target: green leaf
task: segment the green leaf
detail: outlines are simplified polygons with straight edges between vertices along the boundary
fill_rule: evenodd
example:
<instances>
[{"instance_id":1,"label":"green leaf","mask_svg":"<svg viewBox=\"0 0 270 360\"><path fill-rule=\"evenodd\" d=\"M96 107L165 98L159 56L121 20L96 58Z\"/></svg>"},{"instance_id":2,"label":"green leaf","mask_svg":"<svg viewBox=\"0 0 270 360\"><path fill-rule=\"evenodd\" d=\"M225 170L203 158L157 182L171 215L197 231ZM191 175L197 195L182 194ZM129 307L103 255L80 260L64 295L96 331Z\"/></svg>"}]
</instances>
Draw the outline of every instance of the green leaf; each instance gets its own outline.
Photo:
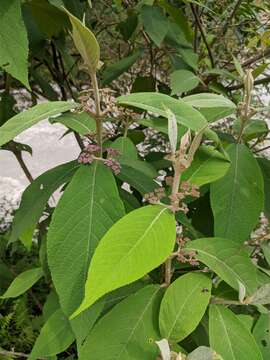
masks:
<instances>
[{"instance_id":1,"label":"green leaf","mask_svg":"<svg viewBox=\"0 0 270 360\"><path fill-rule=\"evenodd\" d=\"M95 36L90 29L85 26L82 22L65 9L64 9L68 16L72 25L72 36L74 43L76 47L83 59L85 64L88 68L89 71L92 75L95 74L99 64L100 56L100 48Z\"/></svg>"},{"instance_id":2,"label":"green leaf","mask_svg":"<svg viewBox=\"0 0 270 360\"><path fill-rule=\"evenodd\" d=\"M1 31L0 40L1 45L0 48L0 66L29 89L30 87L28 80L28 40L26 31L21 12L21 0L11 0L9 1L5 1L1 3L0 14Z\"/></svg>"},{"instance_id":3,"label":"green leaf","mask_svg":"<svg viewBox=\"0 0 270 360\"><path fill-rule=\"evenodd\" d=\"M91 258L99 241L106 232L124 213L123 205L120 199L115 181L110 169L100 162L96 161L90 166L81 166L72 179L60 200L54 213L48 234L48 260L54 284L60 300L61 306L64 312L69 316L80 304L84 296L84 287Z\"/></svg>"},{"instance_id":4,"label":"green leaf","mask_svg":"<svg viewBox=\"0 0 270 360\"><path fill-rule=\"evenodd\" d=\"M74 336L68 320L60 308L49 317L49 318L42 328L29 357L27 358L30 360L35 360L42 357L52 356L62 352L70 346L74 340Z\"/></svg>"},{"instance_id":5,"label":"green leaf","mask_svg":"<svg viewBox=\"0 0 270 360\"><path fill-rule=\"evenodd\" d=\"M73 315L73 317L77 315L92 304L103 295L113 290L139 279L152 270L164 262L171 253L174 247L176 231L174 215L164 206L156 205L152 206L150 205L133 211L125 216L112 226L99 243L91 262L85 288L85 298L80 306Z\"/></svg>"},{"instance_id":6,"label":"green leaf","mask_svg":"<svg viewBox=\"0 0 270 360\"><path fill-rule=\"evenodd\" d=\"M179 342L188 336L197 326L201 320L205 312L209 302L211 294L211 279L206 276L207 275L196 273L189 273L180 277L171 284L167 290L162 300L160 310L159 320L161 335L170 341L175 342Z\"/></svg>"},{"instance_id":7,"label":"green leaf","mask_svg":"<svg viewBox=\"0 0 270 360\"><path fill-rule=\"evenodd\" d=\"M240 243L248 239L252 230L253 230L257 223L264 204L263 178L258 164L250 151L245 145L236 144L232 144L226 149L231 161L231 166L225 176L212 184L210 189L211 199L211 206L214 214L215 232L216 236L232 239Z\"/></svg>"},{"instance_id":8,"label":"green leaf","mask_svg":"<svg viewBox=\"0 0 270 360\"><path fill-rule=\"evenodd\" d=\"M137 27L138 23L138 17L136 13L133 13L133 11L129 11L131 12L127 12L127 16L128 15L126 19L118 24L116 28L120 32L123 37L124 40L127 41L129 40L135 31Z\"/></svg>"},{"instance_id":9,"label":"green leaf","mask_svg":"<svg viewBox=\"0 0 270 360\"><path fill-rule=\"evenodd\" d=\"M25 130L29 128L44 119L72 109L76 107L77 105L71 102L58 101L56 102L52 102L42 103L35 106L27 110L16 115L7 121L4 125L0 127L0 146L6 143L11 140Z\"/></svg>"},{"instance_id":10,"label":"green leaf","mask_svg":"<svg viewBox=\"0 0 270 360\"><path fill-rule=\"evenodd\" d=\"M269 266L270 266L270 243L262 243L261 248L263 251L264 256Z\"/></svg>"},{"instance_id":11,"label":"green leaf","mask_svg":"<svg viewBox=\"0 0 270 360\"><path fill-rule=\"evenodd\" d=\"M243 247L229 239L217 238L202 238L187 243L186 249L196 252L196 258L207 266L226 282L233 288L238 291L239 289L239 282L244 285L249 295L251 295L257 288L259 284L257 277L257 269L249 257L247 252L243 249Z\"/></svg>"},{"instance_id":12,"label":"green leaf","mask_svg":"<svg viewBox=\"0 0 270 360\"><path fill-rule=\"evenodd\" d=\"M182 99L175 99L165 94L157 93L145 92L147 93L134 93L129 95L125 95L118 98L117 102L122 105L126 105L140 108L146 110L163 117L167 118L166 110L165 110L164 106L168 108L175 114L177 122L181 125L183 125L192 130L197 131L203 128L207 123L206 119L195 109L190 105L185 103Z\"/></svg>"},{"instance_id":13,"label":"green leaf","mask_svg":"<svg viewBox=\"0 0 270 360\"><path fill-rule=\"evenodd\" d=\"M242 314L238 314L237 317L247 328L251 333L251 330L253 326L254 318L250 315Z\"/></svg>"},{"instance_id":14,"label":"green leaf","mask_svg":"<svg viewBox=\"0 0 270 360\"><path fill-rule=\"evenodd\" d=\"M45 0L34 0L26 2L25 6L30 10L32 18L36 21L37 26L42 33L46 35L50 38L54 36L58 36L63 29L69 27L69 22L67 16L57 7L49 3Z\"/></svg>"},{"instance_id":15,"label":"green leaf","mask_svg":"<svg viewBox=\"0 0 270 360\"><path fill-rule=\"evenodd\" d=\"M244 140L247 141L267 135L269 131L269 129L267 124L264 120L249 119L247 121L242 134ZM234 122L233 127L233 129L238 135L241 130L241 123L239 119L238 119Z\"/></svg>"},{"instance_id":16,"label":"green leaf","mask_svg":"<svg viewBox=\"0 0 270 360\"><path fill-rule=\"evenodd\" d=\"M136 160L138 159L138 155L136 146L134 144L129 138L125 137L118 137L110 146L110 147L119 151L120 153L120 155L116 158L121 159L129 159Z\"/></svg>"},{"instance_id":17,"label":"green leaf","mask_svg":"<svg viewBox=\"0 0 270 360\"><path fill-rule=\"evenodd\" d=\"M45 78L42 70L32 68L31 71L31 75L36 84L40 87L44 96L45 97L49 100L53 101L57 101L58 99L58 94L53 87L52 87L47 78Z\"/></svg>"},{"instance_id":18,"label":"green leaf","mask_svg":"<svg viewBox=\"0 0 270 360\"><path fill-rule=\"evenodd\" d=\"M249 359L256 360L262 360L263 358L254 338L246 327L237 317L232 311L220 305L210 305L209 318L210 344L214 350L222 356L224 360L245 360Z\"/></svg>"},{"instance_id":19,"label":"green leaf","mask_svg":"<svg viewBox=\"0 0 270 360\"><path fill-rule=\"evenodd\" d=\"M203 93L187 96L182 99L185 103L191 105L203 114L206 119L210 122L216 121L234 113L236 109L236 105L231 101L223 96L210 93Z\"/></svg>"},{"instance_id":20,"label":"green leaf","mask_svg":"<svg viewBox=\"0 0 270 360\"><path fill-rule=\"evenodd\" d=\"M268 283L263 285L259 288L257 290L249 299L248 303L257 305L258 304L265 305L270 304L270 282Z\"/></svg>"},{"instance_id":21,"label":"green leaf","mask_svg":"<svg viewBox=\"0 0 270 360\"><path fill-rule=\"evenodd\" d=\"M263 356L263 360L267 360L269 359L270 347L270 315L269 313L267 314L261 314L258 320L255 325L254 329L253 330L253 335Z\"/></svg>"},{"instance_id":22,"label":"green leaf","mask_svg":"<svg viewBox=\"0 0 270 360\"><path fill-rule=\"evenodd\" d=\"M101 300L95 303L95 304L84 311L78 316L70 321L70 324L76 339L78 350L79 353L81 348L81 347L84 341L88 335L91 331L100 315L104 307L104 305L105 299L99 299Z\"/></svg>"},{"instance_id":23,"label":"green leaf","mask_svg":"<svg viewBox=\"0 0 270 360\"><path fill-rule=\"evenodd\" d=\"M181 179L189 182L195 185L200 186L213 182L223 177L226 173L230 167L230 161L222 154L218 151L212 147L203 145L197 151L191 165L188 169L183 172Z\"/></svg>"},{"instance_id":24,"label":"green leaf","mask_svg":"<svg viewBox=\"0 0 270 360\"><path fill-rule=\"evenodd\" d=\"M130 160L122 159L120 165L121 163L121 172L117 176L121 181L126 182L141 193L143 195L147 193L152 192L159 186L153 179L157 175L152 166L144 161L131 159Z\"/></svg>"},{"instance_id":25,"label":"green leaf","mask_svg":"<svg viewBox=\"0 0 270 360\"><path fill-rule=\"evenodd\" d=\"M124 182L126 182L143 194L154 191L153 190L159 186L153 179L153 178L157 177L157 173L153 166L147 162L139 159L136 147L130 139L125 137L119 137L109 146L120 151L120 156L118 157L121 167L121 172L116 176Z\"/></svg>"},{"instance_id":26,"label":"green leaf","mask_svg":"<svg viewBox=\"0 0 270 360\"><path fill-rule=\"evenodd\" d=\"M119 193L123 202L126 212L127 213L128 213L135 209L140 207L140 203L136 197L131 193L121 188L119 189Z\"/></svg>"},{"instance_id":27,"label":"green leaf","mask_svg":"<svg viewBox=\"0 0 270 360\"><path fill-rule=\"evenodd\" d=\"M119 61L106 67L102 75L102 80L101 82L102 86L108 85L110 83L114 80L118 78L119 76L125 72L143 55L143 51L140 50L135 52L127 57L123 58Z\"/></svg>"},{"instance_id":28,"label":"green leaf","mask_svg":"<svg viewBox=\"0 0 270 360\"><path fill-rule=\"evenodd\" d=\"M154 43L159 47L164 39L167 33L168 29L168 21L162 10L158 7L156 6L152 6L144 5L141 10L141 14L143 25L145 29L145 30Z\"/></svg>"},{"instance_id":29,"label":"green leaf","mask_svg":"<svg viewBox=\"0 0 270 360\"><path fill-rule=\"evenodd\" d=\"M13 109L14 106L16 102L15 101L14 97L9 94L9 93L5 91L1 93L0 110L0 126L1 126L10 118L16 114L16 113Z\"/></svg>"},{"instance_id":30,"label":"green leaf","mask_svg":"<svg viewBox=\"0 0 270 360\"><path fill-rule=\"evenodd\" d=\"M112 309L114 306L129 296L133 294L149 284L148 282L143 280L139 280L130 284L117 289L108 294L105 298L105 302L104 311L105 313Z\"/></svg>"},{"instance_id":31,"label":"green leaf","mask_svg":"<svg viewBox=\"0 0 270 360\"><path fill-rule=\"evenodd\" d=\"M15 216L13 221L11 234L9 242L16 241L20 236L37 224L51 195L63 184L69 181L79 166L77 162L73 161L61 165L47 171L34 180L26 189L23 194L18 210L15 212Z\"/></svg>"},{"instance_id":32,"label":"green leaf","mask_svg":"<svg viewBox=\"0 0 270 360\"><path fill-rule=\"evenodd\" d=\"M264 210L265 214L269 219L270 217L270 160L265 158L257 158L263 177L264 183L264 198L265 196L264 205ZM270 265L270 261L269 259L269 263Z\"/></svg>"},{"instance_id":33,"label":"green leaf","mask_svg":"<svg viewBox=\"0 0 270 360\"><path fill-rule=\"evenodd\" d=\"M154 340L159 338L158 324L157 317L162 293L159 286L155 285L150 285L143 288L134 294L131 295L117 305L101 319L87 338L82 348L80 356L80 360L88 360L91 353L91 360L97 360L104 359L111 360L116 359L121 360L125 360L149 358L154 359L158 353L155 345Z\"/></svg>"},{"instance_id":34,"label":"green leaf","mask_svg":"<svg viewBox=\"0 0 270 360\"><path fill-rule=\"evenodd\" d=\"M84 112L80 113L68 112L70 113L65 113L55 118L50 119L51 124L52 123L60 123L64 125L70 129L84 136L92 132L96 132L96 127L95 120L88 114Z\"/></svg>"},{"instance_id":35,"label":"green leaf","mask_svg":"<svg viewBox=\"0 0 270 360\"><path fill-rule=\"evenodd\" d=\"M192 40L193 36L192 30L189 24L188 20L183 11L179 6L177 9L174 6L170 5L168 1L164 0L158 0L158 4L165 9L165 10L172 18L175 22L179 28L184 33L187 40L190 41Z\"/></svg>"},{"instance_id":36,"label":"green leaf","mask_svg":"<svg viewBox=\"0 0 270 360\"><path fill-rule=\"evenodd\" d=\"M140 119L138 123L148 127L152 128L164 134L168 135L168 123L167 119L163 118L144 118L146 119ZM178 124L177 128L178 140L184 135L187 130L184 126Z\"/></svg>"},{"instance_id":37,"label":"green leaf","mask_svg":"<svg viewBox=\"0 0 270 360\"><path fill-rule=\"evenodd\" d=\"M33 286L43 275L43 273L42 268L36 268L25 271L17 276L12 282L9 287L6 291L0 298L4 299L9 298L14 298L19 296L25 292Z\"/></svg>"},{"instance_id":38,"label":"green leaf","mask_svg":"<svg viewBox=\"0 0 270 360\"><path fill-rule=\"evenodd\" d=\"M170 76L170 86L172 90L172 95L176 94L180 94L191 90L198 86L198 85L200 81L198 77L192 72L188 70L182 69L181 70L177 70L173 72Z\"/></svg>"}]
</instances>

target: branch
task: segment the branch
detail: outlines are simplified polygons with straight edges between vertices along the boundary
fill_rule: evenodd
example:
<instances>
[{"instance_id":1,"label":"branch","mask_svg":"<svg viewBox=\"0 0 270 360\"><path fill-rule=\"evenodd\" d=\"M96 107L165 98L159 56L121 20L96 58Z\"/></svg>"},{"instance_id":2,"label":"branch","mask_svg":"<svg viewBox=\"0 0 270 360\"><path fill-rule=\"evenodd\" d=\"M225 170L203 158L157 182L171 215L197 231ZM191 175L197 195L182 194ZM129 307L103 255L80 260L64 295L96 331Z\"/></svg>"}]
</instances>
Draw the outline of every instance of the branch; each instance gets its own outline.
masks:
<instances>
[{"instance_id":1,"label":"branch","mask_svg":"<svg viewBox=\"0 0 270 360\"><path fill-rule=\"evenodd\" d=\"M196 10L193 4L190 4L191 9L194 16L196 22L200 31L203 41L207 49L207 50L211 64L212 68L216 67L215 66L215 64L212 52L210 47L207 41L206 36L204 32L203 26L200 19L199 15L198 15Z\"/></svg>"},{"instance_id":2,"label":"branch","mask_svg":"<svg viewBox=\"0 0 270 360\"><path fill-rule=\"evenodd\" d=\"M2 349L0 349L0 355L7 356L23 358L29 358L30 354L27 354L19 352L9 351ZM45 358L39 358L38 359L42 360Z\"/></svg>"},{"instance_id":3,"label":"branch","mask_svg":"<svg viewBox=\"0 0 270 360\"><path fill-rule=\"evenodd\" d=\"M31 183L32 183L34 179L33 178L25 163L23 159L20 151L19 151L13 150L15 151L12 151L16 158L23 171L25 175L29 181Z\"/></svg>"},{"instance_id":4,"label":"branch","mask_svg":"<svg viewBox=\"0 0 270 360\"><path fill-rule=\"evenodd\" d=\"M262 79L256 80L254 82L254 86L258 85L267 84L270 82L270 76L267 76ZM244 83L239 84L226 87L227 90L231 91L240 89L244 88Z\"/></svg>"},{"instance_id":5,"label":"branch","mask_svg":"<svg viewBox=\"0 0 270 360\"><path fill-rule=\"evenodd\" d=\"M241 4L242 0L237 0L233 9L231 13L228 17L228 19L225 25L224 24L222 35L224 36L226 33L228 29L230 24L236 13Z\"/></svg>"}]
</instances>

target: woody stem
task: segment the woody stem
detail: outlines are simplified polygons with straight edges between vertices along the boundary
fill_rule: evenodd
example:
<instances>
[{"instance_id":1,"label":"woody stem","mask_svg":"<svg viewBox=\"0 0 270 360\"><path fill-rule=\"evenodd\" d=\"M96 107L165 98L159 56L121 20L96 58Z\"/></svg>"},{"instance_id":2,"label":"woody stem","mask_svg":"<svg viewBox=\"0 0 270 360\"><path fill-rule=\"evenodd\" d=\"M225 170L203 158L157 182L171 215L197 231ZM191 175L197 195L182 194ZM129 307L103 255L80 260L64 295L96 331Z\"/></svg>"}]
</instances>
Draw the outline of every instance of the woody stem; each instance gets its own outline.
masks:
<instances>
[{"instance_id":1,"label":"woody stem","mask_svg":"<svg viewBox=\"0 0 270 360\"><path fill-rule=\"evenodd\" d=\"M178 193L181 179L181 168L180 164L176 163L174 163L174 173L172 189L172 195L176 195ZM170 285L172 273L172 259L171 257L167 259L165 263L165 275L164 277L165 283L168 287Z\"/></svg>"}]
</instances>

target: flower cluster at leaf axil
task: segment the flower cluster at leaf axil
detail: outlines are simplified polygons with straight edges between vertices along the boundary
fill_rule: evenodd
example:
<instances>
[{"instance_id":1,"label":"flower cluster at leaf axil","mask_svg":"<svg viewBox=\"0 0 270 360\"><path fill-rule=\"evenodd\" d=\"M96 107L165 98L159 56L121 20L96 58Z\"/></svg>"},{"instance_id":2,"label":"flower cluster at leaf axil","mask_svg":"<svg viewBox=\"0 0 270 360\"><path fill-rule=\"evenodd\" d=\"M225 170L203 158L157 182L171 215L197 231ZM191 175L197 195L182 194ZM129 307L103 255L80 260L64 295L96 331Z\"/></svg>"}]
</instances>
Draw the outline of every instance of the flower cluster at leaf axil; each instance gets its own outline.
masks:
<instances>
[{"instance_id":1,"label":"flower cluster at leaf axil","mask_svg":"<svg viewBox=\"0 0 270 360\"><path fill-rule=\"evenodd\" d=\"M78 162L82 164L91 164L94 160L98 160L103 162L106 166L110 167L114 173L116 175L120 173L121 169L121 167L119 163L115 158L115 157L119 156L120 152L117 149L109 148L106 149L108 158L105 159L101 157L97 156L101 149L99 145L94 144L90 144L85 147L85 148L81 153L78 158Z\"/></svg>"},{"instance_id":2,"label":"flower cluster at leaf axil","mask_svg":"<svg viewBox=\"0 0 270 360\"><path fill-rule=\"evenodd\" d=\"M186 214L188 211L188 207L183 201L187 196L191 196L195 198L199 198L200 194L196 185L191 184L187 181L183 181L180 185L180 190L178 193L169 195L170 203L169 207L173 212L182 211ZM151 204L158 204L161 200L167 196L164 188L160 187L151 192L144 195L144 199ZM166 184L171 186L173 179L172 177L166 177Z\"/></svg>"}]
</instances>

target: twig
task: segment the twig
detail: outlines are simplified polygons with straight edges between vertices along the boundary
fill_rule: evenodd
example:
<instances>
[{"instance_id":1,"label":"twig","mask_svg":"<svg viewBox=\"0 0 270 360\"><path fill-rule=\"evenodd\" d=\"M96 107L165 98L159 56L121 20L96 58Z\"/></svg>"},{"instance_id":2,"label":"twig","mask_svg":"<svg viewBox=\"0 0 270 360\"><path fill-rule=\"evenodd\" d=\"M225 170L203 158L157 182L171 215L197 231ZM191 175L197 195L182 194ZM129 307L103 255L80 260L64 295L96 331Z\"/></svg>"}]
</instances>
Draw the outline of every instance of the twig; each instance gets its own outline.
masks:
<instances>
[{"instance_id":1,"label":"twig","mask_svg":"<svg viewBox=\"0 0 270 360\"><path fill-rule=\"evenodd\" d=\"M262 148L261 148L253 152L255 153L255 154L268 149L270 148L270 145L267 146Z\"/></svg>"},{"instance_id":2,"label":"twig","mask_svg":"<svg viewBox=\"0 0 270 360\"><path fill-rule=\"evenodd\" d=\"M33 178L25 163L23 159L20 151L14 150L12 151L16 158L23 171L25 175L29 181L31 183L32 183L34 179Z\"/></svg>"},{"instance_id":3,"label":"twig","mask_svg":"<svg viewBox=\"0 0 270 360\"><path fill-rule=\"evenodd\" d=\"M222 35L224 36L226 33L238 9L241 4L242 0L237 0L233 9L231 13L228 17L227 19L228 19L225 25L224 24Z\"/></svg>"},{"instance_id":4,"label":"twig","mask_svg":"<svg viewBox=\"0 0 270 360\"><path fill-rule=\"evenodd\" d=\"M27 354L20 352L9 351L1 349L0 351L0 355L6 356L17 357L25 358L29 358L30 354ZM42 360L45 358L41 358L39 357L36 359Z\"/></svg>"},{"instance_id":5,"label":"twig","mask_svg":"<svg viewBox=\"0 0 270 360\"><path fill-rule=\"evenodd\" d=\"M205 33L199 16L197 13L196 9L193 4L190 4L191 9L194 16L196 22L200 31L203 41L207 49L207 50L211 64L212 68L216 67L215 66L215 64L212 52L210 47L207 41Z\"/></svg>"},{"instance_id":6,"label":"twig","mask_svg":"<svg viewBox=\"0 0 270 360\"><path fill-rule=\"evenodd\" d=\"M270 76L268 76L262 79L256 80L254 82L254 86L259 85L266 84L270 82ZM244 88L244 83L239 84L226 87L227 90L231 91L240 89Z\"/></svg>"}]
</instances>

